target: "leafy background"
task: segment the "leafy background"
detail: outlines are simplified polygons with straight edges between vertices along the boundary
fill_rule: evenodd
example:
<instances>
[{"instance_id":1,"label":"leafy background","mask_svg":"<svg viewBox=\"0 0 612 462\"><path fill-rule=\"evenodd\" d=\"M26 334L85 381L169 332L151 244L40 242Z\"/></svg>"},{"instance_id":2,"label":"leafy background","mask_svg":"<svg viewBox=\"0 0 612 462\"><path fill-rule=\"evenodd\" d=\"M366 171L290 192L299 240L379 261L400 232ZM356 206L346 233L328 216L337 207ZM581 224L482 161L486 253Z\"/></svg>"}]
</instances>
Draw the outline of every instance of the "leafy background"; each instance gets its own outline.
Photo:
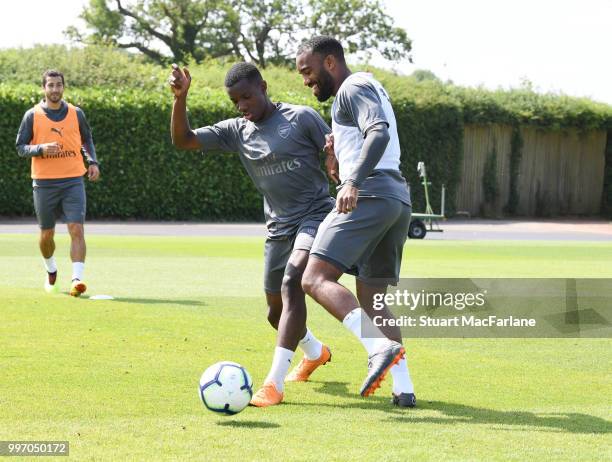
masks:
<instances>
[{"instance_id":1,"label":"leafy background","mask_svg":"<svg viewBox=\"0 0 612 462\"><path fill-rule=\"evenodd\" d=\"M0 196L0 216L30 216L33 212L29 162L16 156L14 144L22 114L41 99L40 81L41 69L54 68L62 70L66 77L65 99L81 107L85 112L92 128L103 175L102 181L88 186L88 217L99 218L236 221L262 219L261 198L244 172L237 156L232 154L203 156L199 153L179 151L172 147L169 128L172 97L166 85L168 70L127 53L104 47L68 48L61 46L39 46L32 49L0 50ZM431 195L433 203L438 203L441 183L446 185L448 210L452 216L463 151L464 124L500 124L536 126L544 130L560 130L571 128L612 131L612 107L583 98L535 93L529 86L511 91L491 91L480 88L464 88L440 81L432 75L406 77L361 65L353 69L371 71L386 87L393 102L402 149L402 171L412 185L420 184L415 167L419 160L426 160L430 177L436 179ZM189 68L194 78L188 104L191 124L195 128L237 116L222 87L223 78L231 62L207 61ZM296 72L285 67L268 66L264 72L272 99L314 106L329 123L329 103L318 103ZM612 200L612 174L609 140L602 212L609 213ZM412 187L415 210L425 209L420 188Z\"/></svg>"}]
</instances>

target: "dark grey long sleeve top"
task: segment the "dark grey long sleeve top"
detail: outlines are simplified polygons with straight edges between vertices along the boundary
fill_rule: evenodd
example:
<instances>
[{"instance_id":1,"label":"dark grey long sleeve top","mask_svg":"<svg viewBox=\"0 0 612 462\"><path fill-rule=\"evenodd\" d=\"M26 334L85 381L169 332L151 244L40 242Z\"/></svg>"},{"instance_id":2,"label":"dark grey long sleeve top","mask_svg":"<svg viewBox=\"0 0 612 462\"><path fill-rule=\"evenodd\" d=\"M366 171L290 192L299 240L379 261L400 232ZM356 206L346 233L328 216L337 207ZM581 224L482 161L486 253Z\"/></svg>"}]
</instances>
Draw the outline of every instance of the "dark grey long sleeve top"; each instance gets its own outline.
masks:
<instances>
[{"instance_id":1,"label":"dark grey long sleeve top","mask_svg":"<svg viewBox=\"0 0 612 462\"><path fill-rule=\"evenodd\" d=\"M25 113L20 125L16 140L16 147L18 155L25 158L42 155L42 146L30 144L33 138L33 131L34 109L32 108ZM98 162L92 136L92 132L84 113L78 106L76 110L83 149L87 160L89 164L97 164ZM63 100L60 108L56 110L49 109L43 101L41 105L47 116L54 122L61 122L66 116L68 112L68 106Z\"/></svg>"}]
</instances>

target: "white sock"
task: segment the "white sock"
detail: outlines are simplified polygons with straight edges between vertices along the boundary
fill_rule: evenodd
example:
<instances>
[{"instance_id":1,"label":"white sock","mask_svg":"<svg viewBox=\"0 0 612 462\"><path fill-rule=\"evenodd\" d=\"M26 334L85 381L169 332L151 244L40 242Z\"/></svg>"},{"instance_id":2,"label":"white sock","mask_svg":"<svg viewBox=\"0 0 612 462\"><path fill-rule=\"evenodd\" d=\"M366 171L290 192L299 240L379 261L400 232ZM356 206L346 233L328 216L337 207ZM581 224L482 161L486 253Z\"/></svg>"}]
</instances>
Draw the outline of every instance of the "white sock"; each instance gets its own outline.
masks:
<instances>
[{"instance_id":1,"label":"white sock","mask_svg":"<svg viewBox=\"0 0 612 462\"><path fill-rule=\"evenodd\" d=\"M75 280L73 279L83 280L84 266L84 262L73 262L72 264L73 268L73 272L72 279Z\"/></svg>"},{"instance_id":2,"label":"white sock","mask_svg":"<svg viewBox=\"0 0 612 462\"><path fill-rule=\"evenodd\" d=\"M274 382L278 391L283 393L284 389L284 380L289 370L294 353L293 351L280 347L276 347L275 350L271 368L264 382L265 383L270 381Z\"/></svg>"},{"instance_id":3,"label":"white sock","mask_svg":"<svg viewBox=\"0 0 612 462\"><path fill-rule=\"evenodd\" d=\"M44 265L47 272L52 273L56 272L57 268L54 256L49 257L51 258L43 258Z\"/></svg>"},{"instance_id":4,"label":"white sock","mask_svg":"<svg viewBox=\"0 0 612 462\"><path fill-rule=\"evenodd\" d=\"M390 369L393 379L393 393L397 395L401 393L414 393L414 386L412 382L407 364L406 358L404 357L396 364Z\"/></svg>"},{"instance_id":5,"label":"white sock","mask_svg":"<svg viewBox=\"0 0 612 462\"><path fill-rule=\"evenodd\" d=\"M300 340L299 345L303 351L304 355L307 359L312 360L318 359L321 356L323 344L313 335L311 331L307 328L307 332L303 339Z\"/></svg>"},{"instance_id":6,"label":"white sock","mask_svg":"<svg viewBox=\"0 0 612 462\"><path fill-rule=\"evenodd\" d=\"M347 314L343 321L344 326L348 329L359 339L369 355L371 355L383 349L391 343L378 328L373 323L366 313L362 309L358 307ZM362 323L367 332L370 333L375 334L375 337L370 338L361 336Z\"/></svg>"}]
</instances>

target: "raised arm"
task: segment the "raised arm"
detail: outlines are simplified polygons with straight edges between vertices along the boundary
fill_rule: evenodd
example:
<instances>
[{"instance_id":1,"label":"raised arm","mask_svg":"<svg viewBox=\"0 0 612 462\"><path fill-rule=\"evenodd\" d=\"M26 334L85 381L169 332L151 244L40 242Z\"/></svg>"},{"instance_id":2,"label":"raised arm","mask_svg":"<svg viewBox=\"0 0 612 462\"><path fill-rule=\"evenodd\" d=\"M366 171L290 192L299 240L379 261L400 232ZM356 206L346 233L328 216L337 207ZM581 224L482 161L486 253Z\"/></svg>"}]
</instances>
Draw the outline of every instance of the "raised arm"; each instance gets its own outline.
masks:
<instances>
[{"instance_id":1,"label":"raised arm","mask_svg":"<svg viewBox=\"0 0 612 462\"><path fill-rule=\"evenodd\" d=\"M173 64L171 74L168 80L172 91L174 95L174 99L171 120L171 135L173 144L180 149L193 150L201 150L202 147L196 136L195 132L190 128L186 107L187 96L191 81L191 77L187 68L180 69L176 64Z\"/></svg>"}]
</instances>

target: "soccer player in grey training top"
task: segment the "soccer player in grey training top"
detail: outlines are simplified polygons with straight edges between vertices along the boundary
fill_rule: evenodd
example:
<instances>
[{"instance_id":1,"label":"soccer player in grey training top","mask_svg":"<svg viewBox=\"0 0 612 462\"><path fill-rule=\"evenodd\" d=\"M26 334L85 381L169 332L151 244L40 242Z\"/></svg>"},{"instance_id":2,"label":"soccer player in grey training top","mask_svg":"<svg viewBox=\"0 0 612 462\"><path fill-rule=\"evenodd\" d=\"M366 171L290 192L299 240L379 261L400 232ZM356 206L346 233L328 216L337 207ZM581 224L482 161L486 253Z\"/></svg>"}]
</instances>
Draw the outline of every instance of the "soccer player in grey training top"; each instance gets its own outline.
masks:
<instances>
[{"instance_id":1,"label":"soccer player in grey training top","mask_svg":"<svg viewBox=\"0 0 612 462\"><path fill-rule=\"evenodd\" d=\"M249 63L238 63L231 68L225 77L225 88L231 100L242 115L213 125L191 130L186 113L186 99L191 80L189 71L174 65L169 81L174 97L171 126L173 144L182 149L239 153L241 162L264 199L264 210L268 235L265 245L264 286L269 309L268 320L279 331L271 369L261 389L253 396L251 404L262 407L280 403L283 399L284 383L297 344L304 350L304 358L286 379L288 381L306 381L313 371L330 360L332 352L306 328L306 313L305 296L301 286L301 279L315 235L321 222L333 207L333 200L330 196L328 182L320 167L319 155L325 144L325 136L331 131L319 114L310 107L271 102L267 94L267 85L257 68ZM329 165L333 167L335 159Z\"/></svg>"},{"instance_id":2,"label":"soccer player in grey training top","mask_svg":"<svg viewBox=\"0 0 612 462\"><path fill-rule=\"evenodd\" d=\"M340 189L336 199L336 207L326 218L319 228L302 281L306 293L310 295L359 338L369 354L369 370L361 389L362 396L371 396L390 369L394 379L392 399L393 404L403 407L413 407L416 403L413 386L408 370L399 327L379 328L372 323L374 315L392 318L392 314L385 306L382 311L373 311L373 297L386 293L388 284L396 285L398 281L403 248L407 235L411 212L411 204L408 187L399 170L400 148L394 113L388 96L382 85L366 72L351 73L345 62L343 48L338 41L330 37L318 36L303 43L298 50L296 62L298 72L320 102L336 96L331 109L334 150L339 162ZM337 281L344 272L356 275L357 298Z\"/></svg>"}]
</instances>

